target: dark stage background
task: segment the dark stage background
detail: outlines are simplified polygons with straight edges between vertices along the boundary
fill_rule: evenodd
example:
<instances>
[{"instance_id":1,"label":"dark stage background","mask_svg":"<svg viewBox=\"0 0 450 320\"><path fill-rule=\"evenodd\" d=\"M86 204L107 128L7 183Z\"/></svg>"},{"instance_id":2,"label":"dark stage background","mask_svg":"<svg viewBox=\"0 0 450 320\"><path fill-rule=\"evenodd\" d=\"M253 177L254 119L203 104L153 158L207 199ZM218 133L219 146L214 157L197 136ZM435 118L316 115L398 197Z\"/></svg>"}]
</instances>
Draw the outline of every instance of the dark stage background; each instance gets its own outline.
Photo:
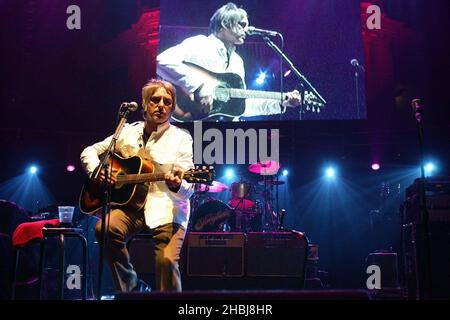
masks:
<instances>
[{"instance_id":1,"label":"dark stage background","mask_svg":"<svg viewBox=\"0 0 450 320\"><path fill-rule=\"evenodd\" d=\"M311 242L319 244L320 268L328 272L330 286L334 288L365 288L365 258L372 250L395 248L397 237L398 204L404 200L404 188L420 175L418 169L419 158L416 127L410 104L414 97L422 98L425 106L424 123L426 155L438 159L441 175L449 175L450 146L449 65L449 2L445 0L413 0L409 1L381 0L371 2L380 5L383 17L381 30L369 30L362 24L363 47L366 71L367 119L356 121L301 121L228 124L219 128L279 128L281 133L280 163L291 171L280 197L280 206L287 209L285 225L305 232ZM140 90L145 81L155 75L159 17L158 2L146 0L126 1L86 1L24 0L20 1L0 1L0 34L2 45L0 56L0 146L0 198L16 202L32 212L51 204L76 204L81 186L85 177L78 160L82 148L114 132L117 109L122 101L140 101ZM271 19L259 6L283 6L283 14L288 14L290 6L298 6L299 1L235 1L252 11L253 22ZM76 3L81 9L81 30L67 30L66 25L66 7ZM323 165L331 161L339 165L340 178L334 185L324 184L321 179ZM35 193L27 186L25 170L31 162L40 165L38 179L41 186ZM369 169L372 160L381 161L382 170L375 172ZM293 55L301 46L290 41L286 44ZM312 56L303 66L304 70L316 68ZM347 68L332 77L348 76L351 71L349 62ZM382 208L383 216L374 219L370 211ZM64 169L70 161L77 169L71 174ZM368 18L364 11L368 3L361 3L362 21ZM140 115L137 111L129 120L140 120ZM187 5L198 5L200 1L183 1ZM327 51L324 41L323 55L336 54ZM239 172L246 173L246 166L238 166ZM291 23L302 25L293 15ZM390 193L382 193L386 185L390 186ZM307 57L308 52L298 51L298 55ZM321 78L314 78L314 83L321 84ZM287 35L291 29L287 26L283 33ZM337 113L333 119L342 118ZM213 124L205 124L205 130Z\"/></svg>"}]
</instances>

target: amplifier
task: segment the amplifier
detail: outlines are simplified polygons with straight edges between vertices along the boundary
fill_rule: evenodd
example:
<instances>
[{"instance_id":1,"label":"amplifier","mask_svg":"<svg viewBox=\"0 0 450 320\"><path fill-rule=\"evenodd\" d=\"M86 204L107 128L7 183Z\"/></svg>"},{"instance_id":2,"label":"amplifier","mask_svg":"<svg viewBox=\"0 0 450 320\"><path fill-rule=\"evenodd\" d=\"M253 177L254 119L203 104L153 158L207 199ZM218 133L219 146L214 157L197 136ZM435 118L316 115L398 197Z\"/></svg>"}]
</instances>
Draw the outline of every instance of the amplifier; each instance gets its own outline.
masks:
<instances>
[{"instance_id":1,"label":"amplifier","mask_svg":"<svg viewBox=\"0 0 450 320\"><path fill-rule=\"evenodd\" d=\"M388 252L378 251L376 252L370 253L366 259L367 267L371 265L376 265L380 268L381 276L381 280L380 278L381 285L380 289L384 290L388 290L393 289L395 290L399 288L398 265L398 257L396 252Z\"/></svg>"},{"instance_id":2,"label":"amplifier","mask_svg":"<svg viewBox=\"0 0 450 320\"><path fill-rule=\"evenodd\" d=\"M426 196L426 206L430 222L450 222L450 195L439 195L435 196ZM403 203L403 223L412 222L421 223L423 214L421 211L418 197L415 195Z\"/></svg>"},{"instance_id":3,"label":"amplifier","mask_svg":"<svg viewBox=\"0 0 450 320\"><path fill-rule=\"evenodd\" d=\"M402 245L403 257L402 261L403 267L403 284L406 288L410 299L419 299L421 294L426 293L426 284L422 276L425 270L425 245L421 226L414 223L409 223L402 226ZM450 299L450 222L430 222L429 226L430 242L431 272L432 276L431 287L432 299Z\"/></svg>"},{"instance_id":4,"label":"amplifier","mask_svg":"<svg viewBox=\"0 0 450 320\"><path fill-rule=\"evenodd\" d=\"M244 274L244 259L245 237L245 233L225 232L191 232L187 234L187 276L242 277Z\"/></svg>"},{"instance_id":5,"label":"amplifier","mask_svg":"<svg viewBox=\"0 0 450 320\"><path fill-rule=\"evenodd\" d=\"M432 273L431 290L432 298L439 299L450 299L450 177L433 177L426 179L425 189L426 197L426 205L429 216L428 230L430 243L429 244L431 263L431 275ZM427 293L426 283L424 283L426 248L424 240L423 215L419 199L419 185L420 179L416 179L414 183L406 189L407 200L403 203L401 208L402 220L402 243L403 285L407 288L409 298L419 298Z\"/></svg>"},{"instance_id":6,"label":"amplifier","mask_svg":"<svg viewBox=\"0 0 450 320\"><path fill-rule=\"evenodd\" d=\"M426 200L426 206L429 216L429 222L450 222L450 177L441 177L439 178L427 178L425 186ZM420 179L416 179L415 182L406 189L406 200L402 205L402 224L413 222L414 223L421 223L423 214L421 211L421 207L419 193L419 185Z\"/></svg>"},{"instance_id":7,"label":"amplifier","mask_svg":"<svg viewBox=\"0 0 450 320\"><path fill-rule=\"evenodd\" d=\"M429 177L425 179L425 188L426 196L445 195L450 195L450 177ZM407 187L406 192L406 197L408 198L419 194L419 184L422 178L416 178L414 183Z\"/></svg>"},{"instance_id":8,"label":"amplifier","mask_svg":"<svg viewBox=\"0 0 450 320\"><path fill-rule=\"evenodd\" d=\"M304 279L305 270L308 248L308 243L306 238L303 233L297 232L251 232L246 234L248 239L246 262L248 276L270 276L299 277Z\"/></svg>"},{"instance_id":9,"label":"amplifier","mask_svg":"<svg viewBox=\"0 0 450 320\"><path fill-rule=\"evenodd\" d=\"M139 274L154 274L155 272L154 244L152 237L143 234L139 234L128 241L127 246L129 251L130 257L131 262L135 270Z\"/></svg>"}]
</instances>

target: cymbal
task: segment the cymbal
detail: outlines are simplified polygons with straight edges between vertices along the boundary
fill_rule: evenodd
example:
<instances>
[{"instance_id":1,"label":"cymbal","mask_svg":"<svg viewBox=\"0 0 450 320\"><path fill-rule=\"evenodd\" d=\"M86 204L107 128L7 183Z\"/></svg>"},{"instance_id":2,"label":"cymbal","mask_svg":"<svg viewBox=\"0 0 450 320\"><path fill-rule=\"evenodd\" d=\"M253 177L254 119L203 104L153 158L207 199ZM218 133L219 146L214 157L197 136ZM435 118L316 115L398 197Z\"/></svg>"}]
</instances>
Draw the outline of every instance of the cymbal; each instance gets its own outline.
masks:
<instances>
[{"instance_id":1,"label":"cymbal","mask_svg":"<svg viewBox=\"0 0 450 320\"><path fill-rule=\"evenodd\" d=\"M263 185L264 187L265 183L268 185L281 185L285 184L285 181L279 180L269 180L265 182L266 181L262 180L257 182L259 183L257 184Z\"/></svg>"},{"instance_id":2,"label":"cymbal","mask_svg":"<svg viewBox=\"0 0 450 320\"><path fill-rule=\"evenodd\" d=\"M212 185L201 184L197 184L195 190L197 191L204 192L208 192L215 193L222 192L228 189L228 186L218 181L214 181L213 180Z\"/></svg>"},{"instance_id":3,"label":"cymbal","mask_svg":"<svg viewBox=\"0 0 450 320\"><path fill-rule=\"evenodd\" d=\"M252 164L247 168L250 172L262 175L273 175L277 173L280 167L279 163L273 160L269 160L271 161L263 161L259 163L256 163Z\"/></svg>"}]
</instances>

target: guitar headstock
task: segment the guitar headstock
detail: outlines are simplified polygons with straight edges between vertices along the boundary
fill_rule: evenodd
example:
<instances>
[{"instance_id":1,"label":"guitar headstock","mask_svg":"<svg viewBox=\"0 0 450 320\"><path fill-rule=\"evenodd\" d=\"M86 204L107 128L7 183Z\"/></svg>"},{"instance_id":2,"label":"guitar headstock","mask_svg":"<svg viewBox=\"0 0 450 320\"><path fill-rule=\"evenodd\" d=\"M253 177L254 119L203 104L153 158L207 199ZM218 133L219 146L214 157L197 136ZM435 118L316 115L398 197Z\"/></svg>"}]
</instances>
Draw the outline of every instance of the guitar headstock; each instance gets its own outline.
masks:
<instances>
[{"instance_id":1,"label":"guitar headstock","mask_svg":"<svg viewBox=\"0 0 450 320\"><path fill-rule=\"evenodd\" d=\"M306 108L306 111L318 112L318 114L321 110L321 109L325 107L325 104L312 92L308 91L304 91L303 96L303 104Z\"/></svg>"},{"instance_id":2,"label":"guitar headstock","mask_svg":"<svg viewBox=\"0 0 450 320\"><path fill-rule=\"evenodd\" d=\"M215 176L215 170L213 166L208 166L210 167L204 166L195 166L195 168L189 170L184 173L183 177L187 182L192 183L198 183L211 185L214 180Z\"/></svg>"}]
</instances>

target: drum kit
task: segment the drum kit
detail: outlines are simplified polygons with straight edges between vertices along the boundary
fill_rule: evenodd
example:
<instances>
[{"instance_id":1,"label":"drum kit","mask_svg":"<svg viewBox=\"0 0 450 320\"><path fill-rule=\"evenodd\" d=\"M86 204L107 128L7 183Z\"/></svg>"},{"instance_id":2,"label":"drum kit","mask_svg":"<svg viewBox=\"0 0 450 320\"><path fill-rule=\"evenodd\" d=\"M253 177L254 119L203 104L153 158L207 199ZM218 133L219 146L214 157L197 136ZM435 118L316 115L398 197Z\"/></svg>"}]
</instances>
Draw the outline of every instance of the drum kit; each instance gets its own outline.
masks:
<instances>
[{"instance_id":1,"label":"drum kit","mask_svg":"<svg viewBox=\"0 0 450 320\"><path fill-rule=\"evenodd\" d=\"M252 164L248 167L248 171L257 175L260 179L254 183L241 178L237 181L233 182L230 186L218 181L214 181L211 185L200 184L196 184L194 194L192 198L192 209L190 223L189 227L191 231L198 232L247 232L274 231L278 229L280 219L278 213L278 188L286 182L278 179L278 171L280 167L279 163L275 161L268 161ZM225 192L229 192L229 201L225 202L218 199L219 197L223 198Z\"/></svg>"}]
</instances>

